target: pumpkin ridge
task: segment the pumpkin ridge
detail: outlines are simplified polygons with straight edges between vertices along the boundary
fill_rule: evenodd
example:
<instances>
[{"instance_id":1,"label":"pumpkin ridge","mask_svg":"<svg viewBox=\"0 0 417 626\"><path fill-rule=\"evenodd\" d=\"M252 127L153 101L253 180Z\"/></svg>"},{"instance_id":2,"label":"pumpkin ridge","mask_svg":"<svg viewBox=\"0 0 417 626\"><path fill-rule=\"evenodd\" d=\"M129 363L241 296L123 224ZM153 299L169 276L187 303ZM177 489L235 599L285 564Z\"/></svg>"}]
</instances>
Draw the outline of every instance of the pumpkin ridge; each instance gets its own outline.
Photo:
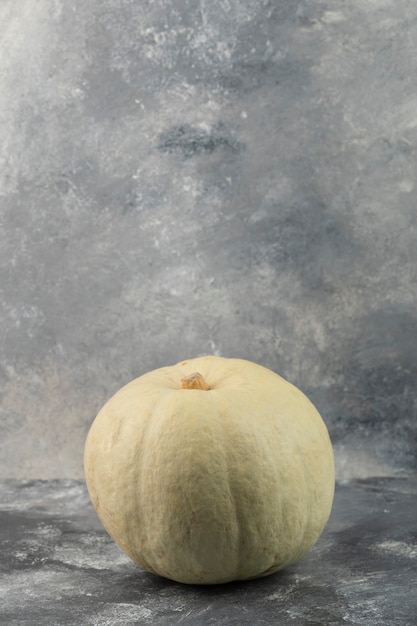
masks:
<instances>
[{"instance_id":1,"label":"pumpkin ridge","mask_svg":"<svg viewBox=\"0 0 417 626\"><path fill-rule=\"evenodd\" d=\"M144 484L142 479L144 472L144 467L147 460L147 453L149 449L147 442L149 439L153 424L153 420L159 415L160 406L165 402L165 397L162 395L154 406L152 414L148 418L143 420L145 425L143 428L140 442L137 442L136 448L140 461L137 465L134 474L134 481L136 486ZM159 575L163 576L153 562L151 566L147 557L144 553L146 549L145 546L149 545L149 529L146 524L148 517L140 513L143 511L143 494L140 488L135 488L135 506L136 516L141 518L142 533L141 544L139 547L140 553L140 557L138 557L135 549L135 558L136 562L143 561L143 567Z\"/></svg>"},{"instance_id":2,"label":"pumpkin ridge","mask_svg":"<svg viewBox=\"0 0 417 626\"><path fill-rule=\"evenodd\" d=\"M242 540L242 535L239 520L239 508L238 503L231 480L231 470L228 463L226 461L227 481L234 517L234 525L237 537L236 539L235 572L234 576L238 578L241 566L241 557L240 559ZM223 440L223 449L227 449L229 443L229 439L226 434L227 423L221 418L219 407L220 406L216 405L218 423L221 424Z\"/></svg>"},{"instance_id":3,"label":"pumpkin ridge","mask_svg":"<svg viewBox=\"0 0 417 626\"><path fill-rule=\"evenodd\" d=\"M308 497L308 488L309 482L308 469L305 464L301 464L302 475L303 483L303 500L307 509L306 514L304 520L304 527L300 536L298 546L298 555L292 560L297 560L306 553L305 546L308 531L310 527L311 522L312 504L312 500ZM297 458L301 458L302 452L299 443L296 443Z\"/></svg>"}]
</instances>

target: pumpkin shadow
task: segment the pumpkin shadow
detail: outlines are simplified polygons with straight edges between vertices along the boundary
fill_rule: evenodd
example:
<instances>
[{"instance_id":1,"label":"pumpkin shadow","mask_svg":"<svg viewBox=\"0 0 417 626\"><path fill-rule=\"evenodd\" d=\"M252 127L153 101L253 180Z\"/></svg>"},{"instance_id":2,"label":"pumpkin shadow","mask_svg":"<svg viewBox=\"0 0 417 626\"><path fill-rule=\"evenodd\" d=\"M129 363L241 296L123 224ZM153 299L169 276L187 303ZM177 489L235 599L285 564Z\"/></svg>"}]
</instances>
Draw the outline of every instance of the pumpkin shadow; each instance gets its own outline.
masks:
<instances>
[{"instance_id":1,"label":"pumpkin shadow","mask_svg":"<svg viewBox=\"0 0 417 626\"><path fill-rule=\"evenodd\" d=\"M290 584L293 580L293 572L288 568L263 577L244 580L239 580L218 584L187 584L174 581L148 572L142 571L140 573L141 582L146 584L149 590L153 590L157 593L163 590L175 592L181 591L181 593L185 595L189 594L194 596L209 597L225 595L231 595L242 592L248 593L249 592L259 593L259 590L270 591L271 587L275 589L277 585L284 586Z\"/></svg>"}]
</instances>

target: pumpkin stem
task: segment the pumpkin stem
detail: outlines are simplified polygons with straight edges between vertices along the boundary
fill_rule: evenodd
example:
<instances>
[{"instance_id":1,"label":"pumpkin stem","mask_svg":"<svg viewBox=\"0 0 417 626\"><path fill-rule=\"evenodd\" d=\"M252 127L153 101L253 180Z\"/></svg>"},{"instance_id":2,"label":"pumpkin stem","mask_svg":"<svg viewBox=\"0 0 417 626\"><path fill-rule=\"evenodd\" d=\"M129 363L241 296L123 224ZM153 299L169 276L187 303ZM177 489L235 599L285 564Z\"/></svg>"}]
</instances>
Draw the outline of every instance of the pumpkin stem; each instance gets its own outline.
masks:
<instances>
[{"instance_id":1,"label":"pumpkin stem","mask_svg":"<svg viewBox=\"0 0 417 626\"><path fill-rule=\"evenodd\" d=\"M210 388L203 376L199 372L195 372L191 374L182 378L181 381L181 385L183 389L196 389L208 391Z\"/></svg>"}]
</instances>

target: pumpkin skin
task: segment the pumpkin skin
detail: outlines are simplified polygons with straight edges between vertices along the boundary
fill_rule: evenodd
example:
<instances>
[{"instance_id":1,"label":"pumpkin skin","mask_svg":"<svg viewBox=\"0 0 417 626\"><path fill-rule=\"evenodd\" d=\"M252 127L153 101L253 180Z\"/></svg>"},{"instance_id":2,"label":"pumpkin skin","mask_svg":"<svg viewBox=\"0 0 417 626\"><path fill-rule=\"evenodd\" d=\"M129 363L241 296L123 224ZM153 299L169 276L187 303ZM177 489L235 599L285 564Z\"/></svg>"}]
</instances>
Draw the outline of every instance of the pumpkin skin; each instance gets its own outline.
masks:
<instances>
[{"instance_id":1,"label":"pumpkin skin","mask_svg":"<svg viewBox=\"0 0 417 626\"><path fill-rule=\"evenodd\" d=\"M309 551L320 535L330 515L334 492L334 464L332 447L326 426L314 406L301 391L269 369L245 360L207 356L188 360L144 374L123 387L104 405L91 426L85 445L85 476L91 500L105 529L134 562L150 572L179 582L193 584L215 584L264 576L294 563ZM200 389L198 380L208 383Z\"/></svg>"}]
</instances>

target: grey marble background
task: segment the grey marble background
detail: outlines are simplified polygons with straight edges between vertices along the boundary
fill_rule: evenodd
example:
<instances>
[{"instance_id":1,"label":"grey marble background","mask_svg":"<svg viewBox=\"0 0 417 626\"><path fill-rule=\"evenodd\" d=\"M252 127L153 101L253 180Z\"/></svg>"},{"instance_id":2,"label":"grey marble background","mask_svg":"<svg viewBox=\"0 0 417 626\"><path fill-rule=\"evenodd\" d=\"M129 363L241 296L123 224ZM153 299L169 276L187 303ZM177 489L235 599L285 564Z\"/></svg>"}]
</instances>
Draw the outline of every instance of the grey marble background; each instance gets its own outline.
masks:
<instances>
[{"instance_id":1,"label":"grey marble background","mask_svg":"<svg viewBox=\"0 0 417 626\"><path fill-rule=\"evenodd\" d=\"M1 0L0 9L0 477L81 478L83 444L88 427L103 402L123 384L150 369L206 353L247 358L272 368L304 390L313 399L328 425L335 446L338 479L414 472L416 468L417 346L416 320L417 112L417 4L412 0L199 0L72 0Z\"/></svg>"}]
</instances>

